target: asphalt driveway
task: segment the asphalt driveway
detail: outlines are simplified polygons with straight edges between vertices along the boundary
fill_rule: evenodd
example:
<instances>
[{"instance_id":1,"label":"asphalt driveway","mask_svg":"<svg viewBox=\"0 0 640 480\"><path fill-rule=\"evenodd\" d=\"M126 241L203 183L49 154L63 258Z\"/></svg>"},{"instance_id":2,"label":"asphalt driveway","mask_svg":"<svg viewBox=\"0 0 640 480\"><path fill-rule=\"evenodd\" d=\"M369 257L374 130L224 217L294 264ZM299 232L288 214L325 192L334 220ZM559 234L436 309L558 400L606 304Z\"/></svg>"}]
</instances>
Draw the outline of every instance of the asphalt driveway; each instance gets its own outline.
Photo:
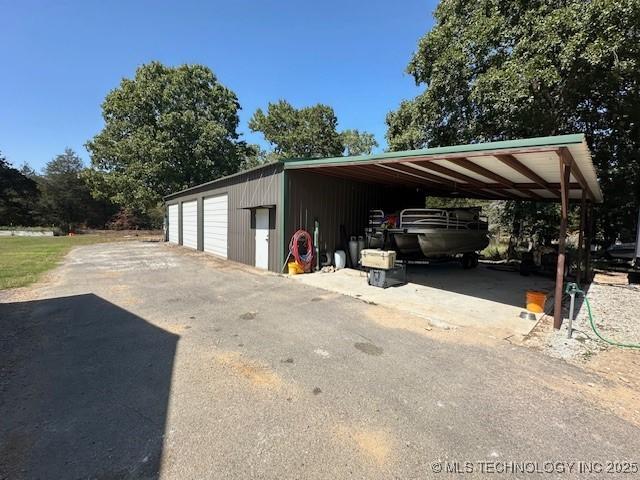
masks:
<instances>
[{"instance_id":1,"label":"asphalt driveway","mask_svg":"<svg viewBox=\"0 0 640 480\"><path fill-rule=\"evenodd\" d=\"M438 473L438 469L465 468L465 477L492 477L490 469L520 468L551 472L557 478L586 478L579 468L607 468L607 462L640 461L640 405L636 391L506 341L477 335L472 331L431 329L426 321L354 299L309 287L287 279L159 243L126 242L81 247L71 252L65 263L40 285L0 296L0 478L112 479L119 478L210 479L224 478L455 478L456 474ZM615 478L615 474L597 474L594 478ZM539 475L522 473L519 479Z\"/></svg>"}]
</instances>

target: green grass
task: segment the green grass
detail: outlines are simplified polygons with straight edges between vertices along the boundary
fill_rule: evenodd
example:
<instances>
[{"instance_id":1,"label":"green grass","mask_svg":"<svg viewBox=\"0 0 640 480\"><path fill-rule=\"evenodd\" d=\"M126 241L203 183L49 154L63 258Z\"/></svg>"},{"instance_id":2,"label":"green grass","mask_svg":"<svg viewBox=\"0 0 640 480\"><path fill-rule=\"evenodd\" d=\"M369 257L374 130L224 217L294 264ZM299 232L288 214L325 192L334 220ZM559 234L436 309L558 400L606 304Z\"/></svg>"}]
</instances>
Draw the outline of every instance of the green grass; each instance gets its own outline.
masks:
<instances>
[{"instance_id":1,"label":"green grass","mask_svg":"<svg viewBox=\"0 0 640 480\"><path fill-rule=\"evenodd\" d=\"M482 258L490 260L502 260L506 258L508 247L508 243L502 243L495 241L493 238L490 243L484 250L480 252Z\"/></svg>"},{"instance_id":2,"label":"green grass","mask_svg":"<svg viewBox=\"0 0 640 480\"><path fill-rule=\"evenodd\" d=\"M98 243L114 240L112 238L101 235L80 235L68 237L12 237L0 238L0 290L24 286L37 281L41 274L56 266L65 254L75 246Z\"/></svg>"}]
</instances>

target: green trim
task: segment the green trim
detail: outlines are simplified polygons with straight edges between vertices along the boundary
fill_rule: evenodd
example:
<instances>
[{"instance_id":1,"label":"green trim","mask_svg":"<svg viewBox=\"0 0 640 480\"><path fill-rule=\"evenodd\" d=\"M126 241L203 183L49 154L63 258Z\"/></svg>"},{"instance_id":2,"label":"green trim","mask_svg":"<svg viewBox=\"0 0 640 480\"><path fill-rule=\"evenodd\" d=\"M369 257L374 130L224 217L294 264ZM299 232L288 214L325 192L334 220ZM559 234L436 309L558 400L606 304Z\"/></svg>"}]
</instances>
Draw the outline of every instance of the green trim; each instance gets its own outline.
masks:
<instances>
[{"instance_id":1,"label":"green trim","mask_svg":"<svg viewBox=\"0 0 640 480\"><path fill-rule=\"evenodd\" d=\"M476 152L533 147L555 147L573 144L579 144L585 142L584 134L572 134L566 135L542 137L514 140L481 143L412 150L346 157L337 157L313 159L293 159L283 160L285 170L317 165L336 165L399 158L421 156L435 156L448 154Z\"/></svg>"},{"instance_id":2,"label":"green trim","mask_svg":"<svg viewBox=\"0 0 640 480\"><path fill-rule=\"evenodd\" d=\"M288 191L288 178L287 171L283 169L281 174L280 191L280 200L277 214L279 217L279 229L280 233L279 238L279 250L281 258L279 259L278 266L282 266L286 258L287 253L286 250L287 246L285 237L286 233L286 215Z\"/></svg>"}]
</instances>

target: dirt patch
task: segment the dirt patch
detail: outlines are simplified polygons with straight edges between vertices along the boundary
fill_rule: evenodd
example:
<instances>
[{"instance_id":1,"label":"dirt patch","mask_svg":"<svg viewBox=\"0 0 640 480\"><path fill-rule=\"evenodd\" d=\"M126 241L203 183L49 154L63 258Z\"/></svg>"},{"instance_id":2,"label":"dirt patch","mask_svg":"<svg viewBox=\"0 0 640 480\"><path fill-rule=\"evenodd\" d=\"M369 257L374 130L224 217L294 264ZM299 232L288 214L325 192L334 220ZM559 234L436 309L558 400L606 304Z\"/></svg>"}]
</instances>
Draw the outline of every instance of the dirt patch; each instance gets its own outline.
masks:
<instances>
[{"instance_id":1,"label":"dirt patch","mask_svg":"<svg viewBox=\"0 0 640 480\"><path fill-rule=\"evenodd\" d=\"M120 277L121 274L118 272L114 271L104 270L105 271L100 271L99 274L100 275L105 278L116 278Z\"/></svg>"},{"instance_id":2,"label":"dirt patch","mask_svg":"<svg viewBox=\"0 0 640 480\"><path fill-rule=\"evenodd\" d=\"M348 442L355 446L366 460L378 466L384 466L389 463L393 448L393 442L391 436L386 432L382 430L374 430L366 428L357 428L344 425L341 425L336 428L336 435L344 441Z\"/></svg>"},{"instance_id":3,"label":"dirt patch","mask_svg":"<svg viewBox=\"0 0 640 480\"><path fill-rule=\"evenodd\" d=\"M640 427L640 391L620 382L606 381L598 381L582 383L570 377L550 377L538 376L540 384L571 398L581 399L605 409L626 420Z\"/></svg>"},{"instance_id":4,"label":"dirt patch","mask_svg":"<svg viewBox=\"0 0 640 480\"><path fill-rule=\"evenodd\" d=\"M594 282L603 284L616 285L627 285L628 281L627 274L619 272L598 272L594 277Z\"/></svg>"},{"instance_id":5,"label":"dirt patch","mask_svg":"<svg viewBox=\"0 0 640 480\"><path fill-rule=\"evenodd\" d=\"M28 287L22 287L0 291L0 302L5 303L27 301L34 300L38 298L37 293L32 285Z\"/></svg>"},{"instance_id":6,"label":"dirt patch","mask_svg":"<svg viewBox=\"0 0 640 480\"><path fill-rule=\"evenodd\" d=\"M262 388L271 389L279 389L283 384L282 379L272 370L267 366L258 362L242 358L240 352L221 352L214 354L214 358L217 363L234 375L241 377L250 382L251 385Z\"/></svg>"},{"instance_id":7,"label":"dirt patch","mask_svg":"<svg viewBox=\"0 0 640 480\"><path fill-rule=\"evenodd\" d=\"M427 335L433 328L431 324L426 320L422 318L408 314L392 309L380 306L375 306L371 305L365 310L366 318L374 322L378 325L385 328L407 330L422 335Z\"/></svg>"},{"instance_id":8,"label":"dirt patch","mask_svg":"<svg viewBox=\"0 0 640 480\"><path fill-rule=\"evenodd\" d=\"M113 294L118 299L118 303L123 306L130 307L139 305L143 303L141 299L133 292L132 288L127 285L121 284L117 284L119 285L114 285L107 288L107 292Z\"/></svg>"},{"instance_id":9,"label":"dirt patch","mask_svg":"<svg viewBox=\"0 0 640 480\"><path fill-rule=\"evenodd\" d=\"M64 256L59 265L52 270L42 273L37 281L27 286L3 290L0 290L0 302L6 303L13 302L29 301L41 298L44 290L47 287L52 284L59 283L64 273L61 267L67 257L68 258L71 252Z\"/></svg>"},{"instance_id":10,"label":"dirt patch","mask_svg":"<svg viewBox=\"0 0 640 480\"><path fill-rule=\"evenodd\" d=\"M620 382L632 388L637 389L640 393L640 351L635 350L611 349L601 353L586 364L587 368L611 380Z\"/></svg>"},{"instance_id":11,"label":"dirt patch","mask_svg":"<svg viewBox=\"0 0 640 480\"><path fill-rule=\"evenodd\" d=\"M439 341L469 345L494 346L498 341L507 340L512 343L517 343L521 342L521 336L514 336L513 332L496 329L490 330L468 327L444 328L433 326L427 319L382 306L369 306L365 311L366 318L383 328L404 330Z\"/></svg>"},{"instance_id":12,"label":"dirt patch","mask_svg":"<svg viewBox=\"0 0 640 480\"><path fill-rule=\"evenodd\" d=\"M178 335L184 333L184 331L189 329L192 328L188 325L184 324L158 324L158 326L164 330Z\"/></svg>"}]
</instances>

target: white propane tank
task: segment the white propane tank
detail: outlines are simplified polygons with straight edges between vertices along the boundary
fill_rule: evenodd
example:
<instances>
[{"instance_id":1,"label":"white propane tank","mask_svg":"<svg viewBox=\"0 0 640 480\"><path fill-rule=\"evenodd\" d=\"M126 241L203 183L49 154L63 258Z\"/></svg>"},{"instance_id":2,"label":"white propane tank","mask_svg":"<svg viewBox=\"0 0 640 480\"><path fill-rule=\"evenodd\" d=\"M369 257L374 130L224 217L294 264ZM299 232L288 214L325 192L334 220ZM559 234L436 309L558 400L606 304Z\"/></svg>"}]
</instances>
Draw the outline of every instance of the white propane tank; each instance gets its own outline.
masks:
<instances>
[{"instance_id":1,"label":"white propane tank","mask_svg":"<svg viewBox=\"0 0 640 480\"><path fill-rule=\"evenodd\" d=\"M346 253L342 250L336 250L334 256L334 262L336 269L340 269L345 268L346 262Z\"/></svg>"},{"instance_id":2,"label":"white propane tank","mask_svg":"<svg viewBox=\"0 0 640 480\"><path fill-rule=\"evenodd\" d=\"M351 236L350 238L349 245L349 252L351 261L351 265L354 269L357 266L358 262L358 244L357 240L355 236Z\"/></svg>"},{"instance_id":3,"label":"white propane tank","mask_svg":"<svg viewBox=\"0 0 640 480\"><path fill-rule=\"evenodd\" d=\"M358 264L360 262L361 252L365 247L365 241L363 236L358 236L357 245L357 260Z\"/></svg>"}]
</instances>

